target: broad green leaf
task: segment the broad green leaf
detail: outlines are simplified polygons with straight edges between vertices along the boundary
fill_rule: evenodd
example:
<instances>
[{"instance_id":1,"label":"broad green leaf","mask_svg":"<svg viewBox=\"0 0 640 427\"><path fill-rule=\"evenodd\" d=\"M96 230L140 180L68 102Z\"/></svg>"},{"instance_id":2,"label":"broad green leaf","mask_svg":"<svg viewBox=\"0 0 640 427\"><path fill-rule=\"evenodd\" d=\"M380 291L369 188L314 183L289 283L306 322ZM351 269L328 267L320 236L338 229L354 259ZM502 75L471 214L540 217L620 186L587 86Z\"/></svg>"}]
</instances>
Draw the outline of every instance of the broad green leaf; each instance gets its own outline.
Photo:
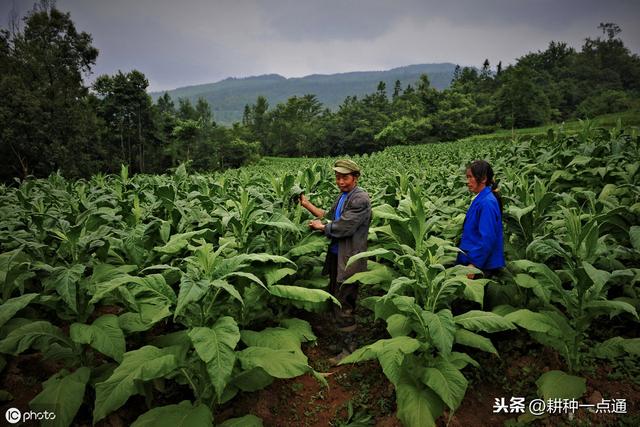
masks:
<instances>
[{"instance_id":1,"label":"broad green leaf","mask_svg":"<svg viewBox=\"0 0 640 427\"><path fill-rule=\"evenodd\" d=\"M244 277L259 285L264 288L266 288L266 287L262 281L256 276L252 273L245 272L241 271L235 271L229 273L222 277L224 278L236 276L237 277Z\"/></svg>"},{"instance_id":2,"label":"broad green leaf","mask_svg":"<svg viewBox=\"0 0 640 427\"><path fill-rule=\"evenodd\" d=\"M57 342L71 348L72 344L59 328L46 321L35 321L23 325L11 331L0 343L0 353L6 353L14 355L18 355L33 346L43 351L50 343Z\"/></svg>"},{"instance_id":3,"label":"broad green leaf","mask_svg":"<svg viewBox=\"0 0 640 427\"><path fill-rule=\"evenodd\" d=\"M247 346L264 347L279 350L284 350L301 352L300 346L301 342L297 334L289 329L283 328L267 328L261 331L242 330L241 334L241 339Z\"/></svg>"},{"instance_id":4,"label":"broad green leaf","mask_svg":"<svg viewBox=\"0 0 640 427\"><path fill-rule=\"evenodd\" d=\"M213 287L223 289L242 304L244 305L244 301L237 289L231 284L225 280L221 280L217 279L217 280L208 281L209 285Z\"/></svg>"},{"instance_id":5,"label":"broad green leaf","mask_svg":"<svg viewBox=\"0 0 640 427\"><path fill-rule=\"evenodd\" d=\"M273 382L274 378L261 368L257 367L249 370L242 371L231 379L231 383L243 391L253 392L264 388L268 386Z\"/></svg>"},{"instance_id":6,"label":"broad green leaf","mask_svg":"<svg viewBox=\"0 0 640 427\"><path fill-rule=\"evenodd\" d=\"M387 204L382 204L372 208L372 214L374 218L388 219L396 221L403 222L410 220L407 218L400 217L397 210L391 206Z\"/></svg>"},{"instance_id":7,"label":"broad green leaf","mask_svg":"<svg viewBox=\"0 0 640 427\"><path fill-rule=\"evenodd\" d=\"M109 264L97 264L93 266L93 270L92 275L90 279L90 283L94 285L97 284L107 282L112 280L129 274L137 270L139 268L135 265L120 265L116 266Z\"/></svg>"},{"instance_id":8,"label":"broad green leaf","mask_svg":"<svg viewBox=\"0 0 640 427\"><path fill-rule=\"evenodd\" d=\"M335 304L340 305L338 301L334 296L327 292L319 289L310 289L296 286L274 285L268 288L270 293L275 296L300 301L316 303L324 302L330 300L334 302Z\"/></svg>"},{"instance_id":9,"label":"broad green leaf","mask_svg":"<svg viewBox=\"0 0 640 427\"><path fill-rule=\"evenodd\" d=\"M277 266L271 266L263 272L265 277L267 286L270 286L275 284L285 277L296 273L296 270L291 268L281 268Z\"/></svg>"},{"instance_id":10,"label":"broad green leaf","mask_svg":"<svg viewBox=\"0 0 640 427\"><path fill-rule=\"evenodd\" d=\"M180 234L175 234L171 236L168 242L164 245L155 247L154 250L161 253L168 254L175 254L186 248L190 240L194 238L199 237L210 230L199 230L197 231L193 231Z\"/></svg>"},{"instance_id":11,"label":"broad green leaf","mask_svg":"<svg viewBox=\"0 0 640 427\"><path fill-rule=\"evenodd\" d=\"M183 313L187 305L193 302L200 301L209 289L209 282L206 280L195 280L185 274L181 277L180 288L177 300L177 305L174 314L174 319Z\"/></svg>"},{"instance_id":12,"label":"broad green leaf","mask_svg":"<svg viewBox=\"0 0 640 427\"><path fill-rule=\"evenodd\" d=\"M246 260L254 262L265 262L284 263L291 264L295 267L295 263L289 259L283 256L269 254L267 253L254 253L252 254L243 254L238 256L243 262Z\"/></svg>"},{"instance_id":13,"label":"broad green leaf","mask_svg":"<svg viewBox=\"0 0 640 427\"><path fill-rule=\"evenodd\" d=\"M312 342L317 340L317 338L313 332L310 324L306 321L301 319L295 318L289 319L284 319L280 321L280 324L295 334L301 342Z\"/></svg>"},{"instance_id":14,"label":"broad green leaf","mask_svg":"<svg viewBox=\"0 0 640 427\"><path fill-rule=\"evenodd\" d=\"M392 315L386 319L387 325L387 330L392 338L403 336L407 336L411 331L411 322L410 318L402 314L397 314Z\"/></svg>"},{"instance_id":15,"label":"broad green leaf","mask_svg":"<svg viewBox=\"0 0 640 427\"><path fill-rule=\"evenodd\" d=\"M208 374L219 399L222 395L224 389L229 381L235 362L235 355L234 350L240 339L240 333L235 320L231 317L226 316L219 318L212 328L200 327L193 328L188 334L194 345L197 354L206 364Z\"/></svg>"},{"instance_id":16,"label":"broad green leaf","mask_svg":"<svg viewBox=\"0 0 640 427\"><path fill-rule=\"evenodd\" d=\"M172 288L167 284L163 275L159 274L153 274L143 277L133 277L131 281L139 286L136 290L136 295L144 292L166 301L167 304L171 305L176 303L176 295Z\"/></svg>"},{"instance_id":17,"label":"broad green leaf","mask_svg":"<svg viewBox=\"0 0 640 427\"><path fill-rule=\"evenodd\" d=\"M256 224L264 225L268 227L272 227L280 230L294 232L292 233L297 233L300 231L298 226L289 220L286 216L282 215L276 215L268 221L256 221Z\"/></svg>"},{"instance_id":18,"label":"broad green leaf","mask_svg":"<svg viewBox=\"0 0 640 427\"><path fill-rule=\"evenodd\" d=\"M629 235L631 243L633 247L636 251L640 251L640 226L631 226L629 230Z\"/></svg>"},{"instance_id":19,"label":"broad green leaf","mask_svg":"<svg viewBox=\"0 0 640 427\"><path fill-rule=\"evenodd\" d=\"M372 257L377 256L384 256L382 255L389 256L394 254L390 251L382 248L378 248L373 250L362 252L359 253L350 257L346 265L348 267L358 260L364 258Z\"/></svg>"},{"instance_id":20,"label":"broad green leaf","mask_svg":"<svg viewBox=\"0 0 640 427\"><path fill-rule=\"evenodd\" d=\"M93 295L89 304L95 304L101 300L106 296L117 289L118 289L123 285L131 282L135 280L135 277L127 274L122 274L107 281L93 284L90 284L89 293Z\"/></svg>"},{"instance_id":21,"label":"broad green leaf","mask_svg":"<svg viewBox=\"0 0 640 427\"><path fill-rule=\"evenodd\" d=\"M23 293L23 282L27 277L32 277L35 273L28 271L30 265L28 256L22 252L23 247L18 247L20 248L0 254L0 286L2 286L2 296L5 300L9 298L16 285L21 289L21 293ZM46 268L50 268L47 264Z\"/></svg>"},{"instance_id":22,"label":"broad green leaf","mask_svg":"<svg viewBox=\"0 0 640 427\"><path fill-rule=\"evenodd\" d=\"M453 352L447 358L447 362L451 363L455 367L461 370L469 364L477 368L481 367L478 362L465 353Z\"/></svg>"},{"instance_id":23,"label":"broad green leaf","mask_svg":"<svg viewBox=\"0 0 640 427\"><path fill-rule=\"evenodd\" d=\"M362 347L356 350L340 361L339 365L350 363L354 363L376 359L378 354L379 345L377 349L375 346L382 340L380 340L373 344Z\"/></svg>"},{"instance_id":24,"label":"broad green leaf","mask_svg":"<svg viewBox=\"0 0 640 427\"><path fill-rule=\"evenodd\" d=\"M545 400L552 399L578 399L583 396L586 391L586 379L579 377L570 375L558 370L554 370L542 374L536 382L538 389L538 395Z\"/></svg>"},{"instance_id":25,"label":"broad green leaf","mask_svg":"<svg viewBox=\"0 0 640 427\"><path fill-rule=\"evenodd\" d=\"M44 280L44 284L45 288L54 288L74 313L77 313L77 287L86 267L80 264L74 264L71 268L61 267L56 268L50 276Z\"/></svg>"},{"instance_id":26,"label":"broad green leaf","mask_svg":"<svg viewBox=\"0 0 640 427\"><path fill-rule=\"evenodd\" d=\"M626 302L617 300L603 300L601 301L591 301L586 303L583 307L588 309L601 310L608 314L612 317L623 312L626 312L632 315L638 320L638 315L634 307L630 304Z\"/></svg>"},{"instance_id":27,"label":"broad green leaf","mask_svg":"<svg viewBox=\"0 0 640 427\"><path fill-rule=\"evenodd\" d=\"M150 340L149 343L154 346L162 348L164 347L179 346L190 348L192 344L191 340L188 335L188 330L183 329L181 330L163 335L157 336Z\"/></svg>"},{"instance_id":28,"label":"broad green leaf","mask_svg":"<svg viewBox=\"0 0 640 427\"><path fill-rule=\"evenodd\" d=\"M388 283L392 281L394 277L393 273L391 269L385 266L381 266L369 271L360 272L353 275L347 279L342 283L349 284L357 282L369 285L373 284Z\"/></svg>"},{"instance_id":29,"label":"broad green leaf","mask_svg":"<svg viewBox=\"0 0 640 427\"><path fill-rule=\"evenodd\" d=\"M435 314L427 311L422 312L422 317L426 324L432 341L436 348L444 355L450 354L453 343L456 328L451 311L447 309L444 309Z\"/></svg>"},{"instance_id":30,"label":"broad green leaf","mask_svg":"<svg viewBox=\"0 0 640 427\"><path fill-rule=\"evenodd\" d=\"M74 323L70 326L70 336L73 341L79 344L88 344L93 348L119 362L121 361L126 348L125 338L123 333L119 326L118 317L113 314L104 315L97 319L90 325Z\"/></svg>"},{"instance_id":31,"label":"broad green leaf","mask_svg":"<svg viewBox=\"0 0 640 427\"><path fill-rule=\"evenodd\" d=\"M515 329L515 326L508 320L503 317L491 312L488 312L476 310L472 310L454 317L454 321L465 328L476 332L480 331L492 333L511 329Z\"/></svg>"},{"instance_id":32,"label":"broad green leaf","mask_svg":"<svg viewBox=\"0 0 640 427\"><path fill-rule=\"evenodd\" d=\"M465 280L463 294L465 298L471 301L478 303L482 308L484 299L484 292L485 284L480 282L480 280Z\"/></svg>"},{"instance_id":33,"label":"broad green leaf","mask_svg":"<svg viewBox=\"0 0 640 427\"><path fill-rule=\"evenodd\" d=\"M138 381L148 381L166 376L178 367L177 359L171 348L158 349L152 346L145 346L139 349L125 353L122 362L107 380L96 384L96 397L93 415L94 424L125 404L129 397L137 392L138 388L136 385Z\"/></svg>"},{"instance_id":34,"label":"broad green leaf","mask_svg":"<svg viewBox=\"0 0 640 427\"><path fill-rule=\"evenodd\" d=\"M484 351L498 355L497 351L488 338L482 336L466 330L462 329L458 329L455 334L455 343L476 348Z\"/></svg>"},{"instance_id":35,"label":"broad green leaf","mask_svg":"<svg viewBox=\"0 0 640 427\"><path fill-rule=\"evenodd\" d=\"M530 205L523 208L515 207L516 206L511 206L506 209L506 213L514 217L517 221L521 221L522 217L531 212L535 209L535 205Z\"/></svg>"},{"instance_id":36,"label":"broad green leaf","mask_svg":"<svg viewBox=\"0 0 640 427\"><path fill-rule=\"evenodd\" d=\"M622 356L625 352L622 343L626 340L619 336L617 336L598 344L591 349L591 353L596 357L608 359L613 359ZM635 339L639 341L640 339Z\"/></svg>"},{"instance_id":37,"label":"broad green leaf","mask_svg":"<svg viewBox=\"0 0 640 427\"><path fill-rule=\"evenodd\" d=\"M350 363L355 363L374 359L380 354L386 351L399 351L406 355L415 352L420 346L420 342L414 338L406 336L395 337L395 338L379 340L371 344L358 349L340 361L339 365Z\"/></svg>"},{"instance_id":38,"label":"broad green leaf","mask_svg":"<svg viewBox=\"0 0 640 427\"><path fill-rule=\"evenodd\" d=\"M133 422L132 427L199 427L213 426L213 417L209 408L205 404L200 404L193 406L190 401L185 400L178 404L168 405L154 408L141 415Z\"/></svg>"},{"instance_id":39,"label":"broad green leaf","mask_svg":"<svg viewBox=\"0 0 640 427\"><path fill-rule=\"evenodd\" d=\"M567 166L567 168L573 165L580 166L584 166L588 164L592 159L592 157L590 157L582 155L578 155L574 157L574 158Z\"/></svg>"},{"instance_id":40,"label":"broad green leaf","mask_svg":"<svg viewBox=\"0 0 640 427\"><path fill-rule=\"evenodd\" d=\"M415 303L415 299L416 298L402 295L397 295L392 298L392 303L402 312L409 313L413 313L420 312L422 309Z\"/></svg>"},{"instance_id":41,"label":"broad green leaf","mask_svg":"<svg viewBox=\"0 0 640 427\"><path fill-rule=\"evenodd\" d=\"M547 333L553 335L559 335L559 331L557 329L554 321L545 314L541 313L533 312L527 309L520 309L504 316L505 319L529 331Z\"/></svg>"},{"instance_id":42,"label":"broad green leaf","mask_svg":"<svg viewBox=\"0 0 640 427\"><path fill-rule=\"evenodd\" d=\"M518 273L514 278L517 285L523 288L532 289L532 290L536 296L546 303L549 303L550 298L551 294L551 289L548 285L544 286L539 280L527 274L522 273Z\"/></svg>"},{"instance_id":43,"label":"broad green leaf","mask_svg":"<svg viewBox=\"0 0 640 427\"><path fill-rule=\"evenodd\" d=\"M608 282L611 277L611 273L602 270L598 270L590 264L583 261L582 265L585 271L594 284L595 296L599 296L604 288L605 284Z\"/></svg>"},{"instance_id":44,"label":"broad green leaf","mask_svg":"<svg viewBox=\"0 0 640 427\"><path fill-rule=\"evenodd\" d=\"M547 266L548 265L533 262L528 260L518 260L510 263L520 269L539 274L538 279L543 285L561 292L563 291L562 282L556 273Z\"/></svg>"},{"instance_id":45,"label":"broad green leaf","mask_svg":"<svg viewBox=\"0 0 640 427\"><path fill-rule=\"evenodd\" d=\"M405 339L395 338L387 340L383 340L383 344L380 349L376 351L378 360L387 378L396 386L399 382L403 371L402 366L405 355L415 352L420 346L419 341L411 339L407 340L406 337L400 337Z\"/></svg>"},{"instance_id":46,"label":"broad green leaf","mask_svg":"<svg viewBox=\"0 0 640 427\"><path fill-rule=\"evenodd\" d=\"M262 427L263 425L262 420L258 417L254 415L249 414L242 417L237 418L229 419L218 425L220 427Z\"/></svg>"},{"instance_id":47,"label":"broad green leaf","mask_svg":"<svg viewBox=\"0 0 640 427\"><path fill-rule=\"evenodd\" d=\"M506 304L502 304L497 306L493 308L492 312L501 316L504 317L509 314L517 310L516 308L510 305Z\"/></svg>"},{"instance_id":48,"label":"broad green leaf","mask_svg":"<svg viewBox=\"0 0 640 427\"><path fill-rule=\"evenodd\" d=\"M384 297L385 299L389 298L394 295L401 293L402 289L415 283L416 283L416 279L410 279L406 277L400 277L393 280L386 295Z\"/></svg>"},{"instance_id":49,"label":"broad green leaf","mask_svg":"<svg viewBox=\"0 0 640 427\"><path fill-rule=\"evenodd\" d=\"M640 355L640 338L633 338L631 339L624 339L621 344L623 349L628 353L631 354L636 355Z\"/></svg>"},{"instance_id":50,"label":"broad green leaf","mask_svg":"<svg viewBox=\"0 0 640 427\"><path fill-rule=\"evenodd\" d=\"M294 258L311 253L323 252L321 251L326 250L327 244L326 238L317 238L319 239L312 240L296 246L289 251L287 256Z\"/></svg>"},{"instance_id":51,"label":"broad green leaf","mask_svg":"<svg viewBox=\"0 0 640 427\"><path fill-rule=\"evenodd\" d=\"M422 385L409 380L403 380L396 386L397 416L405 427L431 427L436 425L435 420L442 414L444 407L442 401L433 391Z\"/></svg>"},{"instance_id":52,"label":"broad green leaf","mask_svg":"<svg viewBox=\"0 0 640 427\"><path fill-rule=\"evenodd\" d=\"M135 332L140 332L149 330L154 324L172 315L168 304L152 304L142 303L138 305L139 312L127 312L120 315L118 319L120 328L128 333Z\"/></svg>"},{"instance_id":53,"label":"broad green leaf","mask_svg":"<svg viewBox=\"0 0 640 427\"><path fill-rule=\"evenodd\" d=\"M292 378L303 374L311 370L308 365L306 357L299 352L295 352L283 350L275 350L270 348L260 347L250 347L236 354L241 363L243 369L248 370L257 367L262 368L270 375L277 378Z\"/></svg>"},{"instance_id":54,"label":"broad green leaf","mask_svg":"<svg viewBox=\"0 0 640 427\"><path fill-rule=\"evenodd\" d=\"M424 383L437 393L447 406L453 411L458 408L464 397L468 384L468 382L458 368L447 362L440 360L432 367L427 367L424 372L421 378Z\"/></svg>"},{"instance_id":55,"label":"broad green leaf","mask_svg":"<svg viewBox=\"0 0 640 427\"><path fill-rule=\"evenodd\" d=\"M91 370L86 367L81 367L69 375L65 370L57 373L43 383L43 390L34 398L30 401L29 405L32 410L37 412L44 411L51 411L55 412L55 419L47 422L46 425L65 427L70 426L84 400L85 388L91 374Z\"/></svg>"},{"instance_id":56,"label":"broad green leaf","mask_svg":"<svg viewBox=\"0 0 640 427\"><path fill-rule=\"evenodd\" d=\"M12 298L0 305L0 327L1 327L16 314L16 313L24 308L35 299L39 295L36 293L31 293L29 294L25 294L16 298Z\"/></svg>"}]
</instances>

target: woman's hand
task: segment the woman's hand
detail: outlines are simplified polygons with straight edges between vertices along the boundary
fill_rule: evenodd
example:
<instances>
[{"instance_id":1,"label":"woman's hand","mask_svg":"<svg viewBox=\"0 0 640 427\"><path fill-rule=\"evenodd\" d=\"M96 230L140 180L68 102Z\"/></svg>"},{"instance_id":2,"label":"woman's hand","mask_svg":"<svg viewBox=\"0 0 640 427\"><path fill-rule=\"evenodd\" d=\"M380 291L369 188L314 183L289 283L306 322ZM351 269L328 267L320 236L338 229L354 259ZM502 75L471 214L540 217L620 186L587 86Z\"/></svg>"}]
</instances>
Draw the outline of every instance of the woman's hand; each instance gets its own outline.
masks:
<instances>
[{"instance_id":1,"label":"woman's hand","mask_svg":"<svg viewBox=\"0 0 640 427\"><path fill-rule=\"evenodd\" d=\"M313 220L308 223L309 228L313 229L314 230L323 231L325 227L325 225L319 220Z\"/></svg>"},{"instance_id":2,"label":"woman's hand","mask_svg":"<svg viewBox=\"0 0 640 427\"><path fill-rule=\"evenodd\" d=\"M475 279L475 274L471 273L469 274L467 274L467 278L472 279L472 280ZM471 267L476 268L473 264L469 264L468 266Z\"/></svg>"}]
</instances>

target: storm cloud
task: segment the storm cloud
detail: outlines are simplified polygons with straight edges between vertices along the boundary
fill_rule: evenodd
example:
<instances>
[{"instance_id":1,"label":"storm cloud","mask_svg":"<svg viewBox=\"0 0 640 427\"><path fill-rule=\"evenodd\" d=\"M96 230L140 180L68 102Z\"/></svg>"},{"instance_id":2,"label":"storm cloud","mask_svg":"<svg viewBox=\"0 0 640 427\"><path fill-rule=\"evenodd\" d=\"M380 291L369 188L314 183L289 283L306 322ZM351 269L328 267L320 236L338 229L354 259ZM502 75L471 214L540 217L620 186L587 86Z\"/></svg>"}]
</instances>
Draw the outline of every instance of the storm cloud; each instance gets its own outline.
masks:
<instances>
[{"instance_id":1,"label":"storm cloud","mask_svg":"<svg viewBox=\"0 0 640 427\"><path fill-rule=\"evenodd\" d=\"M585 38L601 36L597 27L600 22L616 22L622 29L622 38L634 54L640 52L640 2L632 0L595 1L565 0L487 0L435 1L331 0L317 1L295 0L247 1L239 0L184 0L180 2L163 0L107 1L83 0L57 0L57 8L70 13L78 29L92 34L95 45L100 51L93 75L138 69L148 77L151 90L163 90L183 86L217 81L225 78L275 73L288 77L362 70L381 70L409 64L443 62L480 66L486 57L494 65L499 61L508 64L528 52L545 49L551 40L563 41L576 48L580 48ZM33 0L3 0L0 4L0 21L6 28L12 8L21 16L33 6Z\"/></svg>"}]
</instances>

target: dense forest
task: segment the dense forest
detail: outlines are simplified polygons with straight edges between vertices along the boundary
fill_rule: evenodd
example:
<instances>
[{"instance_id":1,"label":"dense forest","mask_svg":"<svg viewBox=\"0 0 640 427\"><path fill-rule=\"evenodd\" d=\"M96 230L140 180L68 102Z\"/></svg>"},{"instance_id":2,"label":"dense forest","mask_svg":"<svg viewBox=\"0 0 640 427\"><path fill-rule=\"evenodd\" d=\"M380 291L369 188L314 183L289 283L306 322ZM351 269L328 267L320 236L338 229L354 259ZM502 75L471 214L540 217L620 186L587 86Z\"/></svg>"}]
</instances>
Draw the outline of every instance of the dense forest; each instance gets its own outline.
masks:
<instances>
[{"instance_id":1,"label":"dense forest","mask_svg":"<svg viewBox=\"0 0 640 427\"><path fill-rule=\"evenodd\" d=\"M552 41L546 50L529 53L504 69L499 62L495 68L486 60L479 69L457 67L450 86L443 90L434 89L425 74L414 87L396 83L390 97L383 82L376 91L363 97L346 97L335 113L329 110L312 94L293 97L272 107L261 95L245 109L242 121L229 127L217 125L210 106L203 98L194 104L186 99L172 100L167 93L154 103L147 92L148 79L138 70L98 76L90 87L85 84L99 54L89 33L77 31L70 15L42 2L21 20L0 31L0 179L5 182L29 176L43 177L57 171L68 177L85 177L93 174L119 171L121 163L127 165L131 173L160 173L187 161L194 170L220 170L253 162L261 156L320 156L374 152L393 145L454 140L468 135L529 126L626 110L637 106L640 89L640 58L623 44L620 27L609 22L599 25L601 36L586 39L579 51L559 41Z\"/></svg>"}]
</instances>

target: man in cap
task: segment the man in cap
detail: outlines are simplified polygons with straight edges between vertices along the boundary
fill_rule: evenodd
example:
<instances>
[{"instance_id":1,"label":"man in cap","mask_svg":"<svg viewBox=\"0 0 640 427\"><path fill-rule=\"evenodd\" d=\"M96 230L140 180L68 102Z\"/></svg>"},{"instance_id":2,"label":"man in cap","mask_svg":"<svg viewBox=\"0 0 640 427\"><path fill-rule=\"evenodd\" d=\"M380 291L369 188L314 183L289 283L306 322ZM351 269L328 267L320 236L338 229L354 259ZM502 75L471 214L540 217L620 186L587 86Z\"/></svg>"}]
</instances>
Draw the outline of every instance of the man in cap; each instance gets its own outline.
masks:
<instances>
[{"instance_id":1,"label":"man in cap","mask_svg":"<svg viewBox=\"0 0 640 427\"><path fill-rule=\"evenodd\" d=\"M300 199L301 205L317 218L326 217L329 221L326 225L318 219L309 222L309 228L323 232L331 241L325 262L323 274L329 274L330 280L329 287L331 292L341 303L342 309L336 313L336 322L342 332L349 332L355 331L355 322L354 313L358 289L357 283L347 284L342 283L356 273L366 271L367 267L367 259L361 259L346 267L347 262L351 256L367 250L367 242L369 226L371 219L371 205L368 193L356 185L360 176L360 168L353 160L343 159L335 162L334 167L336 183L341 193L328 212L316 207L303 195Z\"/></svg>"}]
</instances>

